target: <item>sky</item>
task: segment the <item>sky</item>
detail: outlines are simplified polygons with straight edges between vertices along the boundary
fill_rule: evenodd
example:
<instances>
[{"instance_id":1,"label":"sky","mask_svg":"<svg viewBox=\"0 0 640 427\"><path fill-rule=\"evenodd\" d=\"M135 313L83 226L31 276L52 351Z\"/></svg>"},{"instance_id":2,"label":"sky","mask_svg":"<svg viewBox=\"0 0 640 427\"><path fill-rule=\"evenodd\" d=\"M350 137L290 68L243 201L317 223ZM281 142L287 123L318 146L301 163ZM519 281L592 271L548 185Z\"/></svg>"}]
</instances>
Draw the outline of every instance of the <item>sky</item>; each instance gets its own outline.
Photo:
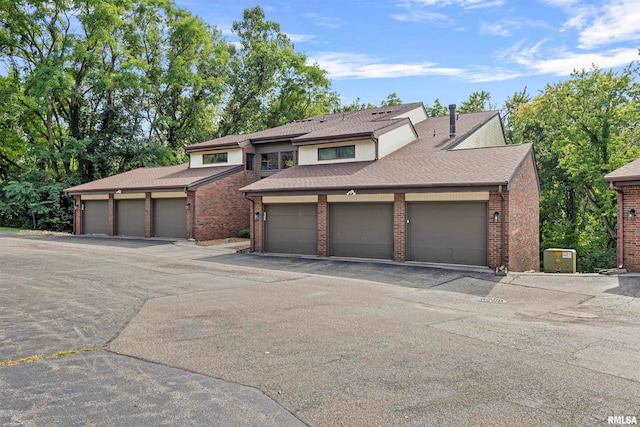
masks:
<instances>
[{"instance_id":1,"label":"sky","mask_svg":"<svg viewBox=\"0 0 640 427\"><path fill-rule=\"evenodd\" d=\"M235 40L230 28L234 21L241 21L243 9L261 6L268 20L277 22L294 44L296 49L329 73L333 89L340 94L343 105L360 98L361 102L377 105L394 91L403 102L422 102L431 105L436 98L444 105L461 103L474 91L488 91L498 109L508 97L525 88L534 97L549 83L553 84L569 77L574 70L590 69L594 63L598 68L618 70L639 59L640 35L640 0L322 0L176 0L177 4L221 29L230 42Z\"/></svg>"}]
</instances>

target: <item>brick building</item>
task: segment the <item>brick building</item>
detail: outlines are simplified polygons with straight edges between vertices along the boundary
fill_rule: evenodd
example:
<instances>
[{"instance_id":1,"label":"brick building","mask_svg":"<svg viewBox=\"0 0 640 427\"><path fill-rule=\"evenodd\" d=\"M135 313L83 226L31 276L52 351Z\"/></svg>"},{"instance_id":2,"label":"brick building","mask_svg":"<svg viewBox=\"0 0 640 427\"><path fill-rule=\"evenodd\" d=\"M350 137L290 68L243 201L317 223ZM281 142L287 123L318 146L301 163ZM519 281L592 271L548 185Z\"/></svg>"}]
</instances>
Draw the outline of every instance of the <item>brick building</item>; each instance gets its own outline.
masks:
<instances>
[{"instance_id":1,"label":"brick building","mask_svg":"<svg viewBox=\"0 0 640 427\"><path fill-rule=\"evenodd\" d=\"M617 191L618 198L617 229L617 255L618 265L630 271L640 271L640 158L606 175L604 179L608 182L611 190Z\"/></svg>"},{"instance_id":2,"label":"brick building","mask_svg":"<svg viewBox=\"0 0 640 427\"><path fill-rule=\"evenodd\" d=\"M144 168L67 189L76 201L75 232L119 235L186 237L202 240L234 236L242 229L251 226L252 249L256 251L446 263L508 267L511 271L539 269L538 197L540 188L531 144L507 146L498 112L456 114L454 105L449 116L428 118L422 102L319 116L247 135L231 135L187 147L189 164L160 168Z\"/></svg>"},{"instance_id":3,"label":"brick building","mask_svg":"<svg viewBox=\"0 0 640 427\"><path fill-rule=\"evenodd\" d=\"M401 262L409 261L498 266L518 271L539 270L539 183L531 144L507 146L498 112L456 114L452 105L450 117L427 118L422 104L409 104L397 109L381 108L356 112L351 116L338 114L313 118L317 125L307 133L292 134L280 129L297 149L297 165L266 179L255 182L241 189L252 202L252 248L256 251L332 256L389 259Z\"/></svg>"}]
</instances>

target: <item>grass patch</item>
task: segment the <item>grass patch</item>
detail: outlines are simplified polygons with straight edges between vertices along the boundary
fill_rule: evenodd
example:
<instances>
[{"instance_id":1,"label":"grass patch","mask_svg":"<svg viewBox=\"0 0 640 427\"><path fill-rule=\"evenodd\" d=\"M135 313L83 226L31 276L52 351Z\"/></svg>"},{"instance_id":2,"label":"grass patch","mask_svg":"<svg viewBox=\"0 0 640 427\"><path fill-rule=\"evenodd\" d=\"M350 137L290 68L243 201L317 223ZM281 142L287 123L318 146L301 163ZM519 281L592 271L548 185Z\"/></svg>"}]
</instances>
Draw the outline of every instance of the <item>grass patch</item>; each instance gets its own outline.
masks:
<instances>
[{"instance_id":1,"label":"grass patch","mask_svg":"<svg viewBox=\"0 0 640 427\"><path fill-rule=\"evenodd\" d=\"M9 227L0 227L0 231L23 231L24 229Z\"/></svg>"},{"instance_id":2,"label":"grass patch","mask_svg":"<svg viewBox=\"0 0 640 427\"><path fill-rule=\"evenodd\" d=\"M61 351L48 356L42 355L37 355L15 360L11 360L5 361L0 362L0 367L12 366L21 364L26 363L34 362L40 360L57 358L82 353L105 350L107 347L103 345L102 347L92 348L84 348L77 350L71 350Z\"/></svg>"}]
</instances>

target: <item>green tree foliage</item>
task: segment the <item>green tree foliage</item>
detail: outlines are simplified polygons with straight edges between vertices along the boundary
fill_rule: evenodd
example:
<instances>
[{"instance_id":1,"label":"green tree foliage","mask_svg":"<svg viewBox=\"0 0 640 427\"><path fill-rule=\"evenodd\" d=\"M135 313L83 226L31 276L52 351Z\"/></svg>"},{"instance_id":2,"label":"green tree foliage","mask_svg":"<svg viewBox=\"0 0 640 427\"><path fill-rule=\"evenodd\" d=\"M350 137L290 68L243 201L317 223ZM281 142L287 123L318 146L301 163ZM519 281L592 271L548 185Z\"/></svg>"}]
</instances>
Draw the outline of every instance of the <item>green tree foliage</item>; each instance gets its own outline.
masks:
<instances>
[{"instance_id":1,"label":"green tree foliage","mask_svg":"<svg viewBox=\"0 0 640 427\"><path fill-rule=\"evenodd\" d=\"M481 112L489 110L495 110L496 106L490 102L491 98L490 92L484 91L476 92L471 94L467 100L462 102L456 111L462 113Z\"/></svg>"},{"instance_id":2,"label":"green tree foliage","mask_svg":"<svg viewBox=\"0 0 640 427\"><path fill-rule=\"evenodd\" d=\"M227 95L218 130L221 135L252 132L279 125L314 115L330 112L337 103L338 96L330 90L330 82L326 75L326 71L320 69L317 64L308 65L306 56L295 51L294 46L286 35L280 31L279 24L266 20L263 10L258 6L244 11L243 20L232 24L232 30L239 39L239 47L234 51L229 63L229 72L225 81L229 90Z\"/></svg>"},{"instance_id":3,"label":"green tree foliage","mask_svg":"<svg viewBox=\"0 0 640 427\"><path fill-rule=\"evenodd\" d=\"M433 106L431 106L428 104L425 106L427 113L429 117L434 117L445 116L449 114L449 110L447 106L441 104L440 100L437 97L434 101Z\"/></svg>"},{"instance_id":4,"label":"green tree foliage","mask_svg":"<svg viewBox=\"0 0 640 427\"><path fill-rule=\"evenodd\" d=\"M548 85L540 95L529 101L524 92L510 98L508 128L513 142L534 142L542 189L541 206L541 248L558 247L577 248L582 269L610 266L611 259L615 259L616 227L616 194L607 187L603 176L640 156L637 125L640 89L636 80L638 68L634 65L619 73L594 69L576 72L566 81Z\"/></svg>"}]
</instances>

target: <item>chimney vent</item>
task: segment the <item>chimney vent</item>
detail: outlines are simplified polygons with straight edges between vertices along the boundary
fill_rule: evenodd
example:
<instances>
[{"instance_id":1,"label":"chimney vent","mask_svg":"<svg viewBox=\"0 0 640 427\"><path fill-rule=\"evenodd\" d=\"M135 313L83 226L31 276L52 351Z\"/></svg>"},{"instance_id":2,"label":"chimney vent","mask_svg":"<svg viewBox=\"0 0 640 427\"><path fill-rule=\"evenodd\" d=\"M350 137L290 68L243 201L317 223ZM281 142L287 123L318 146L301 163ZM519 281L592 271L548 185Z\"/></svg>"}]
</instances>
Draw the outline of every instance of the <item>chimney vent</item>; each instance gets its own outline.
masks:
<instances>
[{"instance_id":1,"label":"chimney vent","mask_svg":"<svg viewBox=\"0 0 640 427\"><path fill-rule=\"evenodd\" d=\"M452 138L456 136L456 124L455 126L456 118L456 104L451 104L449 105L450 115L450 138Z\"/></svg>"}]
</instances>

